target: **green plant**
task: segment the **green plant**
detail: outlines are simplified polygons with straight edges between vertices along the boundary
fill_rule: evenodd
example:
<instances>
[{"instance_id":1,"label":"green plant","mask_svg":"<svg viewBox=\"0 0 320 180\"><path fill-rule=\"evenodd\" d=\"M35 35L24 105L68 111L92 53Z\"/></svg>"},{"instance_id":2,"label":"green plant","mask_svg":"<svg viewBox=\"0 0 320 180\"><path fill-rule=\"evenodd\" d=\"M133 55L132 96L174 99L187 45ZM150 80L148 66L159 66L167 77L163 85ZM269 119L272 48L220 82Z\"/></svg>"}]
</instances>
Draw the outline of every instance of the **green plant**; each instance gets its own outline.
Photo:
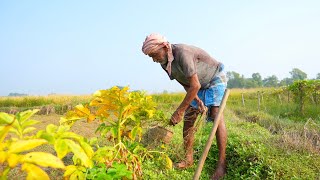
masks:
<instances>
[{"instance_id":1,"label":"green plant","mask_svg":"<svg viewBox=\"0 0 320 180\"><path fill-rule=\"evenodd\" d=\"M126 165L117 163L118 162L114 162L111 168L107 168L107 166L103 163L97 165L87 171L87 177L85 177L89 180L101 180L108 179L113 180L125 178L130 179L132 178L132 172L128 170L127 169Z\"/></svg>"},{"instance_id":2,"label":"green plant","mask_svg":"<svg viewBox=\"0 0 320 180\"><path fill-rule=\"evenodd\" d=\"M66 117L61 118L60 123L62 124L71 125L76 121L80 119L86 118L88 122L90 122L96 119L101 122L100 126L96 130L109 144L106 145L98 148L94 155L93 160L98 164L104 163L107 169L111 168L115 168L114 165L116 163L125 165L127 169L132 172L132 178L135 179L142 176L141 162L144 158L151 157L148 150L147 150L139 143L142 136L141 122L142 122L153 117L156 112L155 108L156 104L152 100L151 96L147 96L141 91L129 92L129 87L120 88L116 86L106 90L100 90L94 93L94 97L89 104L80 104L76 106L74 110L68 112ZM120 176L116 172L113 177Z\"/></svg>"}]
</instances>

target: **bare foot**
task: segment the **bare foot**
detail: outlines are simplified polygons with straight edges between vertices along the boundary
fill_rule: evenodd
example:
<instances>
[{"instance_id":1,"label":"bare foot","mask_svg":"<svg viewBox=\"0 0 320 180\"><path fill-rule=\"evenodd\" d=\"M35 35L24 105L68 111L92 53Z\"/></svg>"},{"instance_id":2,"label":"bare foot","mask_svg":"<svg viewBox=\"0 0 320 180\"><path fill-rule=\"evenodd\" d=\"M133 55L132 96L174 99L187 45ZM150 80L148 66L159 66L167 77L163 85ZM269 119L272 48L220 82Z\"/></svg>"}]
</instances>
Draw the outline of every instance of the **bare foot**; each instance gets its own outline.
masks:
<instances>
[{"instance_id":1,"label":"bare foot","mask_svg":"<svg viewBox=\"0 0 320 180\"><path fill-rule=\"evenodd\" d=\"M175 164L175 167L179 169L184 169L189 167L193 165L193 161L186 161L184 160L180 162Z\"/></svg>"},{"instance_id":2,"label":"bare foot","mask_svg":"<svg viewBox=\"0 0 320 180\"><path fill-rule=\"evenodd\" d=\"M218 165L218 166L213 175L211 178L211 180L218 180L222 178L226 175L226 165Z\"/></svg>"}]
</instances>

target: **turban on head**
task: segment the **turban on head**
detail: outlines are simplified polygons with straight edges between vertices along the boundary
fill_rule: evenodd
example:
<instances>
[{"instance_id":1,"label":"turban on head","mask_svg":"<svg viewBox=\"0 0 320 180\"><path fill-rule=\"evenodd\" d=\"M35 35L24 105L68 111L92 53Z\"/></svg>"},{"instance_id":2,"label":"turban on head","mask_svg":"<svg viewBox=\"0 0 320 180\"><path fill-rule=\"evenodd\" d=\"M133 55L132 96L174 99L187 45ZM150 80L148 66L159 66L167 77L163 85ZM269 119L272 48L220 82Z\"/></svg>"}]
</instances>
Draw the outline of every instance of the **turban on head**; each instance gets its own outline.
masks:
<instances>
[{"instance_id":1,"label":"turban on head","mask_svg":"<svg viewBox=\"0 0 320 180\"><path fill-rule=\"evenodd\" d=\"M166 69L168 72L170 76L171 74L171 64L174 58L172 52L171 44L167 41L165 37L159 34L155 33L153 33L146 37L146 38L143 44L142 49L143 53L147 55L152 53L156 52L162 48L166 46L168 47L168 51L167 56L168 54L168 63Z\"/></svg>"}]
</instances>

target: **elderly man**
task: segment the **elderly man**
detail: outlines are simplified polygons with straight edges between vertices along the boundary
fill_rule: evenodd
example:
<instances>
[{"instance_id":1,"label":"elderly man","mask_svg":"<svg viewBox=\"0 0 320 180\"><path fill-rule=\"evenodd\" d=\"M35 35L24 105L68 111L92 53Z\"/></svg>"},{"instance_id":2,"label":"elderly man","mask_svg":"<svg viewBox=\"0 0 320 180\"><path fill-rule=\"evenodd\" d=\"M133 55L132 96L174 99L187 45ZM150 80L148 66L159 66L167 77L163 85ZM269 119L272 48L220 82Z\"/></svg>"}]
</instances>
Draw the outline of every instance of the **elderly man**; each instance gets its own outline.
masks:
<instances>
[{"instance_id":1,"label":"elderly man","mask_svg":"<svg viewBox=\"0 0 320 180\"><path fill-rule=\"evenodd\" d=\"M194 134L196 130L194 124L199 114L208 108L208 116L209 120L214 119L218 111L226 86L227 80L224 71L224 65L213 58L203 50L194 46L182 44L170 44L161 34L150 34L144 41L142 49L143 53L152 58L154 62L160 63L162 68L166 71L171 80L175 79L183 86L186 91L186 95L183 100L170 119L170 124L174 125L180 122L184 116L183 136L186 153L186 157L184 161L177 163L175 167L182 168L186 168L193 165L193 154ZM217 140L219 151L219 158L216 169L211 179L219 179L225 175L226 171L226 151L227 135L226 128L223 116L222 115L217 131Z\"/></svg>"}]
</instances>

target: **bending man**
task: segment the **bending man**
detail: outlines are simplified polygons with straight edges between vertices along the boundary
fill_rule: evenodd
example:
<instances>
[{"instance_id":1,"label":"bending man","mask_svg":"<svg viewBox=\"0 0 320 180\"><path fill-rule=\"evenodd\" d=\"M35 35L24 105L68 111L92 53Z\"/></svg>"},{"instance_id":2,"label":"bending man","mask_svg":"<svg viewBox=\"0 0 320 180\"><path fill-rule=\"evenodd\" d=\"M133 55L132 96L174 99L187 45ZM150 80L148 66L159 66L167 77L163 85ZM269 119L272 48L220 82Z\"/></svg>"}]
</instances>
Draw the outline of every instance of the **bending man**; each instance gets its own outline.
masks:
<instances>
[{"instance_id":1,"label":"bending man","mask_svg":"<svg viewBox=\"0 0 320 180\"><path fill-rule=\"evenodd\" d=\"M193 154L194 134L196 130L194 124L199 114L204 111L206 106L208 109L208 120L214 119L218 111L226 86L227 80L224 71L224 65L213 58L203 50L194 46L183 44L170 44L161 34L150 34L144 41L142 49L143 53L152 58L154 62L160 63L161 67L166 71L171 80L176 80L183 86L186 91L186 95L183 100L170 119L170 124L174 125L180 122L183 117L184 121L183 132L184 144L186 152L185 160L176 164L177 168L186 168L193 165ZM219 179L226 174L226 152L227 134L223 115L221 117L220 123L217 130L217 140L219 151L219 158L216 169L211 179Z\"/></svg>"}]
</instances>

